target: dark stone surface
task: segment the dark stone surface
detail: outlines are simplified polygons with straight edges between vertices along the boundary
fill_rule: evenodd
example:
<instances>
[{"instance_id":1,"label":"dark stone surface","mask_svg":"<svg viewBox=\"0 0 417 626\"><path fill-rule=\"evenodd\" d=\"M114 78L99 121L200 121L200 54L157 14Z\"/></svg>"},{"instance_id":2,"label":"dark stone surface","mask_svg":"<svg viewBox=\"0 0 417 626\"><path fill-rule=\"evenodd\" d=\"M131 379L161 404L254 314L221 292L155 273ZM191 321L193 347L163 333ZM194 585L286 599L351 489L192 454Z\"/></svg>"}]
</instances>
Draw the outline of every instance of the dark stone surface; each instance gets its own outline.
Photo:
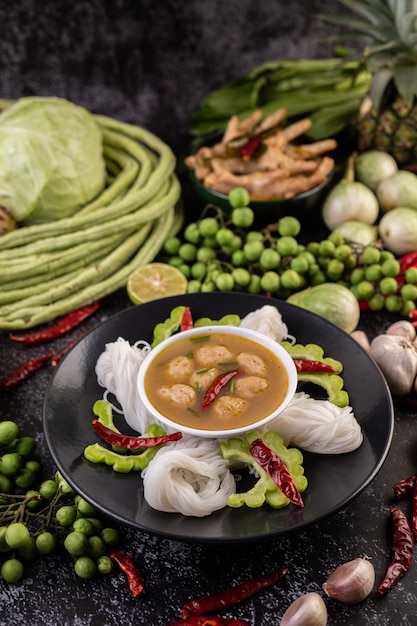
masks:
<instances>
[{"instance_id":1,"label":"dark stone surface","mask_svg":"<svg viewBox=\"0 0 417 626\"><path fill-rule=\"evenodd\" d=\"M331 55L331 47L321 41L329 28L313 16L320 10L336 11L333 2L268 0L257 2L245 0L165 0L160 2L152 0L64 0L54 1L18 0L12 3L0 3L3 34L0 43L0 94L2 98L15 98L28 95L61 96L87 107L93 112L112 116L141 125L154 132L176 149L183 147L187 142L186 122L205 94L265 61L303 56L318 57Z\"/></svg>"},{"instance_id":2,"label":"dark stone surface","mask_svg":"<svg viewBox=\"0 0 417 626\"><path fill-rule=\"evenodd\" d=\"M235 0L166 0L158 2L147 0L44 0L17 0L0 3L2 34L0 41L0 96L12 99L32 94L63 96L96 112L141 125L157 133L176 150L181 150L188 142L186 121L206 93L259 63L277 58L328 55L330 48L319 40L327 28L313 19L318 10L336 11L339 7L331 1ZM416 440L415 413L396 407L394 439L387 461L371 485L353 503L330 518L302 532L263 544L215 545L190 545L146 535L129 528L120 528L124 548L135 558L146 579L147 596L133 600L122 574L83 581L73 574L70 561L63 553L38 560L29 566L25 577L20 584L7 585L0 581L0 625L60 626L163 626L178 618L180 605L192 597L205 595L285 564L291 569L285 580L225 614L238 617L252 626L275 626L291 601L306 591L320 591L321 584L336 564L367 554L375 565L378 580L389 562L391 537L388 523L392 483L415 472ZM417 571L414 563L408 573L386 599L377 598L375 591L365 603L349 607L329 600L329 624L357 626L376 624L384 626L417 624ZM42 433L42 405L51 370L45 369L0 399L0 419L15 419L26 433L35 437L49 476L55 471ZM21 347L12 347L5 333L0 336L0 378L23 360ZM106 299L91 325L130 305L124 291ZM373 315L362 320L361 325L371 337L389 324L385 316ZM55 343L58 350L71 336Z\"/></svg>"}]
</instances>

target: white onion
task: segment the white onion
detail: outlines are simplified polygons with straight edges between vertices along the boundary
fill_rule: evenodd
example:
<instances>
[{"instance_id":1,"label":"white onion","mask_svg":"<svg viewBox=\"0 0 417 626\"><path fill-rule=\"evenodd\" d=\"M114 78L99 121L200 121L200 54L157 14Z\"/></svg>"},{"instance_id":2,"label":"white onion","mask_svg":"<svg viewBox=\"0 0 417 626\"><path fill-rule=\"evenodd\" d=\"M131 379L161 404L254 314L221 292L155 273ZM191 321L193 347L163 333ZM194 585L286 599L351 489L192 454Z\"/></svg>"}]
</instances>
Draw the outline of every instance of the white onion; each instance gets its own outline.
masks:
<instances>
[{"instance_id":1,"label":"white onion","mask_svg":"<svg viewBox=\"0 0 417 626\"><path fill-rule=\"evenodd\" d=\"M398 207L408 207L417 209L417 175L408 171L400 170L382 181L377 188L376 193L380 207L384 213Z\"/></svg>"},{"instance_id":2,"label":"white onion","mask_svg":"<svg viewBox=\"0 0 417 626\"><path fill-rule=\"evenodd\" d=\"M341 182L332 189L325 200L322 209L322 218L328 229L332 231L345 221L356 220L369 224L374 224L379 214L379 208L378 201L374 193L362 183L349 181L347 182Z\"/></svg>"},{"instance_id":3,"label":"white onion","mask_svg":"<svg viewBox=\"0 0 417 626\"><path fill-rule=\"evenodd\" d=\"M378 228L379 234L383 242L385 248L397 255L404 255L417 249L417 210L406 207L397 207L384 214L380 221Z\"/></svg>"}]
</instances>

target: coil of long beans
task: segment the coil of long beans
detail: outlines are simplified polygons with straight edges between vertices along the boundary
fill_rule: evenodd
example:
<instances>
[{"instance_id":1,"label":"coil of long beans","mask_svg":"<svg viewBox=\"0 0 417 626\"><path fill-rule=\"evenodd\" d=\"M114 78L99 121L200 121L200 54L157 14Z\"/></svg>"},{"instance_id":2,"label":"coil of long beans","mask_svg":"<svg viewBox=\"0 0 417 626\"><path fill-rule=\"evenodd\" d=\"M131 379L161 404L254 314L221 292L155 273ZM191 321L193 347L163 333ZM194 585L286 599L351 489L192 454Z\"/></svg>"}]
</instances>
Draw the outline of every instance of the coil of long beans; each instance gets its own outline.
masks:
<instances>
[{"instance_id":1,"label":"coil of long beans","mask_svg":"<svg viewBox=\"0 0 417 626\"><path fill-rule=\"evenodd\" d=\"M183 218L180 202L181 188L175 173L176 158L170 148L159 138L143 128L96 114L95 118L103 134L103 151L106 162L107 184L102 193L73 216L51 222L22 227L0 238L0 330L13 330L29 328L46 322L104 297L125 286L129 274L138 267L153 260L161 248L166 238L176 233L181 227ZM0 108L5 108L8 103L0 102Z\"/></svg>"}]
</instances>

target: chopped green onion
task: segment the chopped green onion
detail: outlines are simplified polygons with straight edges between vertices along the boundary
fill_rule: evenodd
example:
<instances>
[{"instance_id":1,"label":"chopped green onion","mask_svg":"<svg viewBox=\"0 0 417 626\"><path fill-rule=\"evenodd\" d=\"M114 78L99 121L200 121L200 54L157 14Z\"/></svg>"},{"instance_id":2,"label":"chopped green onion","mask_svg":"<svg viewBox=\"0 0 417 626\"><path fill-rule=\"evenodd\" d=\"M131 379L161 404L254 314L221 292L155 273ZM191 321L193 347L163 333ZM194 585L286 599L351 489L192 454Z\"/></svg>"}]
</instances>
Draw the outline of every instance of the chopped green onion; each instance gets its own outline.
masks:
<instances>
[{"instance_id":1,"label":"chopped green onion","mask_svg":"<svg viewBox=\"0 0 417 626\"><path fill-rule=\"evenodd\" d=\"M215 368L213 366L209 366L209 367L196 371L196 374L199 375L207 372Z\"/></svg>"},{"instance_id":2,"label":"chopped green onion","mask_svg":"<svg viewBox=\"0 0 417 626\"><path fill-rule=\"evenodd\" d=\"M211 337L210 335L203 335L205 336L192 337L191 336L190 341L194 343L199 343L208 341L212 338Z\"/></svg>"}]
</instances>

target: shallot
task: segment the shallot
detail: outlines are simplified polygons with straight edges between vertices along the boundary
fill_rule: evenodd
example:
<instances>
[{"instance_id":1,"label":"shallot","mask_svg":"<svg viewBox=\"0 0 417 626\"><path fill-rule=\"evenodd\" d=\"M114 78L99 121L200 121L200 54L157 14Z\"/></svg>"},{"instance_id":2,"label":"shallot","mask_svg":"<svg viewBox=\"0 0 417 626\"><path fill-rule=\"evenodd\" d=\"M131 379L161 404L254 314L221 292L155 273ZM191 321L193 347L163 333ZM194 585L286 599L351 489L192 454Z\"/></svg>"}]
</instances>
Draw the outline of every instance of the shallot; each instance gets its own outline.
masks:
<instances>
[{"instance_id":1,"label":"shallot","mask_svg":"<svg viewBox=\"0 0 417 626\"><path fill-rule=\"evenodd\" d=\"M331 598L347 604L354 604L362 601L369 596L374 586L375 580L375 572L374 567L369 560L362 558L357 558L341 565L333 571L322 586L327 596Z\"/></svg>"},{"instance_id":2,"label":"shallot","mask_svg":"<svg viewBox=\"0 0 417 626\"><path fill-rule=\"evenodd\" d=\"M326 604L320 595L316 592L309 592L295 600L288 608L281 619L280 626L326 626L328 622L328 614Z\"/></svg>"}]
</instances>

